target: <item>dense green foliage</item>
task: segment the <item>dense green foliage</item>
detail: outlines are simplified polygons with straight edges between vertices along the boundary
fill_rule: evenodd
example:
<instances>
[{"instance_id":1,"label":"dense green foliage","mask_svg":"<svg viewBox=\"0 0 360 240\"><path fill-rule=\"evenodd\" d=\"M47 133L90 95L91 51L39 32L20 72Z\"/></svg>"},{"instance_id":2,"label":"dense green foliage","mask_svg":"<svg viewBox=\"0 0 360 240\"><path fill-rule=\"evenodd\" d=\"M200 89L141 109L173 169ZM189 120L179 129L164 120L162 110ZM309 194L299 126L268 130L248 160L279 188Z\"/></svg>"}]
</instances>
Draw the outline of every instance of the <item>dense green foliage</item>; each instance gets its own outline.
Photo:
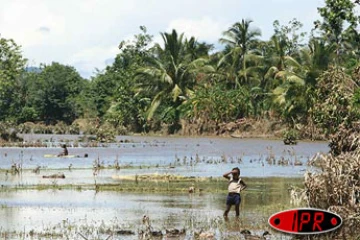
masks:
<instances>
[{"instance_id":1,"label":"dense green foliage","mask_svg":"<svg viewBox=\"0 0 360 240\"><path fill-rule=\"evenodd\" d=\"M261 40L261 30L254 27L255 23L251 20L242 19L231 26L219 38L219 42L224 45L222 50L214 51L213 45L197 41L194 37L186 38L175 30L161 33L163 42L154 44L145 26L140 26L140 33L135 36L133 41L119 43L119 51L112 65L89 80L82 79L73 67L60 64L42 65L35 71L26 71L26 60L22 57L20 47L12 40L0 38L0 120L18 124L30 121L48 124L55 124L60 121L70 124L77 118L97 119L98 123L110 125L121 133L155 131L166 128L168 133L174 133L181 128L180 122L195 123L201 121L212 122L216 124L235 121L242 118L271 119L281 120L291 129L314 131L314 127L301 129L301 126L313 126L326 134L332 134L343 120L357 121L360 102L359 77L360 53L358 25L359 19L355 12L355 4L349 0L326 0L324 7L318 9L321 19L314 23L314 29L309 33L301 32L302 25L296 18L283 25L278 21L274 21L274 33L269 40ZM303 136L314 136L311 131Z\"/></svg>"},{"instance_id":2,"label":"dense green foliage","mask_svg":"<svg viewBox=\"0 0 360 240\"><path fill-rule=\"evenodd\" d=\"M26 59L22 58L20 47L12 40L0 38L0 121L9 118L14 118L19 112L21 95L19 95L22 83L22 79L21 76L24 70Z\"/></svg>"}]
</instances>

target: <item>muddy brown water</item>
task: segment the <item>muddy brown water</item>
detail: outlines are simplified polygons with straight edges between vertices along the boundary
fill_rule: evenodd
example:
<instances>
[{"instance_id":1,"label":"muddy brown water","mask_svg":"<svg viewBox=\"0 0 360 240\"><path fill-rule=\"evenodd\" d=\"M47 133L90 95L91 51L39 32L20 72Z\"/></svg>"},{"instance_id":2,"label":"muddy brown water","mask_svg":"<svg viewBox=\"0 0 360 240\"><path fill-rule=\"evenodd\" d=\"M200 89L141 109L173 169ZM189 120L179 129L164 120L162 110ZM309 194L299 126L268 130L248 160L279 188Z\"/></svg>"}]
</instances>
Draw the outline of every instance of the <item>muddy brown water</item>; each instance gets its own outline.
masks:
<instances>
[{"instance_id":1,"label":"muddy brown water","mask_svg":"<svg viewBox=\"0 0 360 240\"><path fill-rule=\"evenodd\" d=\"M24 135L24 141L40 140L48 143L47 148L0 148L0 169L9 169L13 163L21 164L24 170L21 175L14 175L1 171L0 176L0 183L4 188L46 184L53 185L71 184L75 185L92 184L94 180L92 168L94 160L98 160L105 166L113 165L116 160L122 166L133 166L130 168L117 170L113 169L101 170L95 179L99 183L118 183L114 176L142 174L163 173L199 177L219 177L225 172L236 166L240 167L242 176L248 179L250 187L243 195L241 209L241 228L269 229L266 223L270 213L289 204L289 198L286 186L300 181L292 178L301 178L307 169L306 162L318 152L325 152L329 150L326 142L300 142L295 146L285 146L282 141L274 140L223 138L142 137L138 136L121 136L116 139L127 142L107 144L96 148L72 147L72 143L77 140L79 136L49 135ZM1 232L49 232L53 231L66 232L71 239L81 239L76 232L88 233L93 228L92 234L102 228L138 230L141 226L141 218L144 214L149 215L155 228L161 229L177 227L198 228L211 226L226 231L238 232L239 225L224 223L222 217L225 201L224 193L206 193L196 194L178 193L174 194L164 193L129 192L78 190L4 190L0 192L0 220ZM67 141L69 153L82 156L87 152L88 158L44 158L44 154L56 154L61 151L60 144ZM265 158L271 155L278 159L283 158L291 161L300 160L304 166L287 166L269 165ZM42 175L57 173L61 172L66 175L66 179L43 179ZM251 178L261 178L258 185L251 186ZM113 239L133 239L134 237L113 236ZM30 171L40 165L40 173L36 174ZM201 159L196 165L194 159ZM67 169L71 163L72 169ZM242 162L237 162L240 157ZM280 237L286 239L286 235ZM187 235L188 240L192 237Z\"/></svg>"}]
</instances>

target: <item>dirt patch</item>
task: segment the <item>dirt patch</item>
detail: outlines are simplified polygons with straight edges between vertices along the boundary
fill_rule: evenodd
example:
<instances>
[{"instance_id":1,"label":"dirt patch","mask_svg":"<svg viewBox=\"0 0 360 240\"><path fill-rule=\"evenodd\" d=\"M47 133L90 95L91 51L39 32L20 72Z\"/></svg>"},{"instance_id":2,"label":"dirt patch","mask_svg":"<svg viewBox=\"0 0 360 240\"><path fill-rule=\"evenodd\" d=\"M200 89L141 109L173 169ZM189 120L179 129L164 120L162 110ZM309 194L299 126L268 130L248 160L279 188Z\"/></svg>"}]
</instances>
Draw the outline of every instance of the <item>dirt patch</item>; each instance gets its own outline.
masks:
<instances>
[{"instance_id":1,"label":"dirt patch","mask_svg":"<svg viewBox=\"0 0 360 240\"><path fill-rule=\"evenodd\" d=\"M283 133L286 129L286 126L281 121L275 120L268 120L264 119L260 120L252 119L240 119L234 122L222 123L217 123L213 121L206 121L202 120L190 122L191 121L181 120L181 124L182 128L181 133L182 136L194 136L203 135L231 137L240 138L259 137L270 138L272 137L277 138L281 138Z\"/></svg>"},{"instance_id":2,"label":"dirt patch","mask_svg":"<svg viewBox=\"0 0 360 240\"><path fill-rule=\"evenodd\" d=\"M181 130L177 134L184 136L216 136L240 138L268 138L281 139L284 137L284 133L288 130L288 126L279 119L261 119L243 118L236 121L219 123L214 121L202 120L190 121L182 119L181 122ZM327 136L325 135L323 130L317 127L313 124L306 125L300 124L296 124L295 129L298 133L298 140L327 140Z\"/></svg>"}]
</instances>

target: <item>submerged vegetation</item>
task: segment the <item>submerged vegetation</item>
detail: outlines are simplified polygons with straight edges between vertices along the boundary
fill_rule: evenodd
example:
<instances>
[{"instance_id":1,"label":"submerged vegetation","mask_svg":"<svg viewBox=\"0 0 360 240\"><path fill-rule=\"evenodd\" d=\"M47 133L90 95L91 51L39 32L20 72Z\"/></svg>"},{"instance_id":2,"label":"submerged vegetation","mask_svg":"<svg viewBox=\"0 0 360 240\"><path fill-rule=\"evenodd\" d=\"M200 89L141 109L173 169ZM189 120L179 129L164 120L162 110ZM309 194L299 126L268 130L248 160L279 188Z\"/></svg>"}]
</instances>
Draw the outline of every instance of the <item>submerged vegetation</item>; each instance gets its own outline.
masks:
<instances>
[{"instance_id":1,"label":"submerged vegetation","mask_svg":"<svg viewBox=\"0 0 360 240\"><path fill-rule=\"evenodd\" d=\"M301 179L285 178L251 178L251 187L243 195L243 203L246 207L247 214L242 213L243 218L228 222L217 214L213 214L212 211L220 211L212 204L219 195L226 196L226 180L222 178L205 178L185 177L176 175L164 174L133 175L128 177L122 177L120 173L116 175L114 184L104 183L99 183L84 185L68 185L61 183L62 179L57 182L49 180L48 184L24 185L12 187L3 185L2 191L17 195L16 191L34 192L35 195L44 195L39 191L47 191L52 196L68 195L89 196L88 192L93 192L94 196L105 194L105 196L114 191L119 192L117 196L121 198L123 193L132 198L138 196L135 206L141 205L143 201L151 203L145 196L157 195L170 196L172 197L160 203L161 207L180 208L180 216L165 216L152 213L148 215L148 208L135 210L137 220L141 220L142 214L146 213L150 219L150 223L125 220L121 213L114 219L99 219L93 220L85 218L74 221L68 211L51 222L55 223L38 226L26 225L23 230L9 232L5 229L0 229L0 237L14 239L40 239L153 239L155 233L167 238L178 239L243 239L240 230L249 229L255 236L260 231L271 231L267 225L265 218L276 210L290 207L288 199L287 188L290 184L301 185ZM205 213L203 208L205 200L211 202L210 211ZM76 208L70 203L69 211L76 212ZM114 207L107 198L104 204L111 204L105 208ZM10 205L2 208L16 208L17 206ZM254 215L261 216L258 220L254 221ZM51 207L56 206L56 202L51 201ZM281 233L272 232L275 237ZM94 211L92 205L90 212ZM190 193L190 188L195 189ZM253 204L254 200L259 204ZM183 200L178 202L178 198Z\"/></svg>"}]
</instances>

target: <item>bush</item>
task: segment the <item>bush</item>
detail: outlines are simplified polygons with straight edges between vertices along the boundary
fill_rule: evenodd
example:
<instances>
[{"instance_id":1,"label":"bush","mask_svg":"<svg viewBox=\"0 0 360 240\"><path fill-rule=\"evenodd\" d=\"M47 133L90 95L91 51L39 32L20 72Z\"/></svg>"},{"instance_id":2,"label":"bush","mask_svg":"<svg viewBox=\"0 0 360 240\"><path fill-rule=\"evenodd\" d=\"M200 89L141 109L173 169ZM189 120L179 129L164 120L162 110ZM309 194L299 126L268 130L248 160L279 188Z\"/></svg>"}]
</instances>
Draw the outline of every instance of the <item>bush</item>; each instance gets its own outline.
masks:
<instances>
[{"instance_id":1,"label":"bush","mask_svg":"<svg viewBox=\"0 0 360 240\"><path fill-rule=\"evenodd\" d=\"M99 129L97 130L96 137L97 141L105 143L104 142L110 143L111 142L115 142L115 136L116 130L110 123L106 123L102 125L101 125Z\"/></svg>"},{"instance_id":2,"label":"bush","mask_svg":"<svg viewBox=\"0 0 360 240\"><path fill-rule=\"evenodd\" d=\"M290 140L291 141L296 141L294 140L298 139L298 135L299 135L297 130L293 129L288 130L284 131L283 135L284 139Z\"/></svg>"},{"instance_id":3,"label":"bush","mask_svg":"<svg viewBox=\"0 0 360 240\"><path fill-rule=\"evenodd\" d=\"M308 201L310 207L326 209L337 213L344 219L344 224L341 230L329 234L331 239L336 237L332 234L345 236L345 238L350 236L355 237L360 237L358 230L360 226L360 220L359 216L360 208L360 148L358 147L360 143L359 136L360 130L359 123L355 123L347 128L341 125L339 132L332 138L330 146L332 150L330 154L320 154L309 163L319 166L321 171L316 173L307 173L305 176L305 187L308 194Z\"/></svg>"}]
</instances>

